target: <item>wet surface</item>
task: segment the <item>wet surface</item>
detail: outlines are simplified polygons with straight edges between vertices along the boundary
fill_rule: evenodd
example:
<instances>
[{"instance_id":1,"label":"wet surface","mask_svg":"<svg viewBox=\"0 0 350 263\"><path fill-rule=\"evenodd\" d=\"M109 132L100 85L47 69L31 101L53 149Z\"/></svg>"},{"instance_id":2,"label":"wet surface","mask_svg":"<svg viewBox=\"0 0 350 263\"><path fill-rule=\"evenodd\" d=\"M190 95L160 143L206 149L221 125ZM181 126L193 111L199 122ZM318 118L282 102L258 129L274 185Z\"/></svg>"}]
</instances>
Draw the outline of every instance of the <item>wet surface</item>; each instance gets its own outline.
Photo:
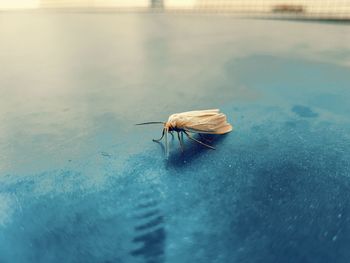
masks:
<instances>
[{"instance_id":1,"label":"wet surface","mask_svg":"<svg viewBox=\"0 0 350 263\"><path fill-rule=\"evenodd\" d=\"M350 122L349 118L350 80L348 55L350 30L349 26L277 21L239 20L226 17L165 15L101 14L18 14L0 14L0 68L0 262L272 262L347 262L350 257ZM134 127L135 123L146 121L165 121L170 113L218 107L227 115L236 130L225 136L212 136L207 138L217 150L206 149L187 140L182 154L176 138L170 141L171 149L169 159L165 160L161 144L150 141L160 135L161 126Z\"/></svg>"}]
</instances>

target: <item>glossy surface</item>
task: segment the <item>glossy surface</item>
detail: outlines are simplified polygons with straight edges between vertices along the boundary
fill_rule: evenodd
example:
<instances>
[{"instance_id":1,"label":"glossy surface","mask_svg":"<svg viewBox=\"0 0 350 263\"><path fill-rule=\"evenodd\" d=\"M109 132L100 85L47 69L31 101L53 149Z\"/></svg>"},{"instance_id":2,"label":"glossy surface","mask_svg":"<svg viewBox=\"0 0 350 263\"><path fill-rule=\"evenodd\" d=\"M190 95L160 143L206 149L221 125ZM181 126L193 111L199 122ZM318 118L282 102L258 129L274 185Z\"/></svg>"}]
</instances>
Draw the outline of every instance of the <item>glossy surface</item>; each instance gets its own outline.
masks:
<instances>
[{"instance_id":1,"label":"glossy surface","mask_svg":"<svg viewBox=\"0 0 350 263\"><path fill-rule=\"evenodd\" d=\"M261 262L347 262L350 257L350 125L349 121L350 101L350 27L342 25L260 20L240 20L222 16L122 14L2 13L0 17L0 262ZM171 143L170 157L165 161L161 145L150 141L160 135L161 126L137 127L135 123L147 121L164 121L170 113L218 107L227 115L236 130L226 136L212 138L216 151L206 149L187 141L183 155L176 140Z\"/></svg>"}]
</instances>

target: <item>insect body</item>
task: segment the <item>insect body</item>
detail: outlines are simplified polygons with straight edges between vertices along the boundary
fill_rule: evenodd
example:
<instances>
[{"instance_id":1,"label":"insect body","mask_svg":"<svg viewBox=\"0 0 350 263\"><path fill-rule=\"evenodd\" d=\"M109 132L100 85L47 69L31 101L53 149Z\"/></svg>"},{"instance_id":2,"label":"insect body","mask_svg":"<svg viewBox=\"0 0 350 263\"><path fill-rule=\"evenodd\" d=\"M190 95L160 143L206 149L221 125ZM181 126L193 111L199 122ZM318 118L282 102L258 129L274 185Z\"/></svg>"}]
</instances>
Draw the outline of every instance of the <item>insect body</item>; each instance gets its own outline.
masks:
<instances>
[{"instance_id":1,"label":"insect body","mask_svg":"<svg viewBox=\"0 0 350 263\"><path fill-rule=\"evenodd\" d=\"M158 140L153 139L153 141L159 142L165 135L165 147L166 155L168 155L168 140L167 136L169 132L170 133L177 132L178 139L180 143L182 150L183 148L183 133L190 139L202 145L211 149L215 149L215 148L205 143L194 138L190 133L207 134L224 134L232 131L232 126L227 122L225 114L220 113L219 109L210 109L208 110L202 110L179 113L174 114L170 115L167 122L152 122L140 123L136 125L157 124L162 124L164 125L161 138L157 139Z\"/></svg>"}]
</instances>

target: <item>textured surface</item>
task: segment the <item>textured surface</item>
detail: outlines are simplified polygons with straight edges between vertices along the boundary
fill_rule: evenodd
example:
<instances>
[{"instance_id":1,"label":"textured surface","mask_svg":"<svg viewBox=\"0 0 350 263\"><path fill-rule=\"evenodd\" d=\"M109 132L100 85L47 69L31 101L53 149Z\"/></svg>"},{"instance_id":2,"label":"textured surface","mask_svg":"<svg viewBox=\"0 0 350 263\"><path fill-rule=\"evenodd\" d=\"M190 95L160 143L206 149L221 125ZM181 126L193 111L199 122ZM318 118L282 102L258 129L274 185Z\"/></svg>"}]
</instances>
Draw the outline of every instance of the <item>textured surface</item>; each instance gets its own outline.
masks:
<instances>
[{"instance_id":1,"label":"textured surface","mask_svg":"<svg viewBox=\"0 0 350 263\"><path fill-rule=\"evenodd\" d=\"M14 14L0 14L0 262L159 262L253 262L289 262L346 263L350 257L350 103L350 46L350 26L274 21L239 20L224 16L103 14ZM159 126L135 127L136 122L165 120L172 112L218 107L227 114L235 129L234 133L212 139L217 151L208 150L187 141L184 155L174 139L169 160L164 160L161 144L152 143L151 139L159 136L161 131Z\"/></svg>"}]
</instances>

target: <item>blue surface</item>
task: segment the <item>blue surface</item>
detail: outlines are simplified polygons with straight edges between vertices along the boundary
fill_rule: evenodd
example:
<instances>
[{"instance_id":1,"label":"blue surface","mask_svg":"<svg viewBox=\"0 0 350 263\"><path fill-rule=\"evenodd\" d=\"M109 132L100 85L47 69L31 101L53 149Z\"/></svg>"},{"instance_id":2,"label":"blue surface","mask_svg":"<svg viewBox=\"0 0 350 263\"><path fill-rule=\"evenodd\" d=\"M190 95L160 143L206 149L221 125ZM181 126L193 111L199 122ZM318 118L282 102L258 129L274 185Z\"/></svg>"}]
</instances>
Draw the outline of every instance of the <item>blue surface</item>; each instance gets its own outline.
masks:
<instances>
[{"instance_id":1,"label":"blue surface","mask_svg":"<svg viewBox=\"0 0 350 263\"><path fill-rule=\"evenodd\" d=\"M350 121L349 26L278 21L240 20L222 16L113 14L3 13L0 17L0 122L0 262L149 262L289 262L346 263L350 257ZM235 131L227 135L212 138L216 151L206 149L187 141L183 155L175 139L172 143L169 161L164 159L161 145L150 140L160 135L161 129L157 126L134 127L137 122L166 120L172 112L219 107L235 127Z\"/></svg>"}]
</instances>

